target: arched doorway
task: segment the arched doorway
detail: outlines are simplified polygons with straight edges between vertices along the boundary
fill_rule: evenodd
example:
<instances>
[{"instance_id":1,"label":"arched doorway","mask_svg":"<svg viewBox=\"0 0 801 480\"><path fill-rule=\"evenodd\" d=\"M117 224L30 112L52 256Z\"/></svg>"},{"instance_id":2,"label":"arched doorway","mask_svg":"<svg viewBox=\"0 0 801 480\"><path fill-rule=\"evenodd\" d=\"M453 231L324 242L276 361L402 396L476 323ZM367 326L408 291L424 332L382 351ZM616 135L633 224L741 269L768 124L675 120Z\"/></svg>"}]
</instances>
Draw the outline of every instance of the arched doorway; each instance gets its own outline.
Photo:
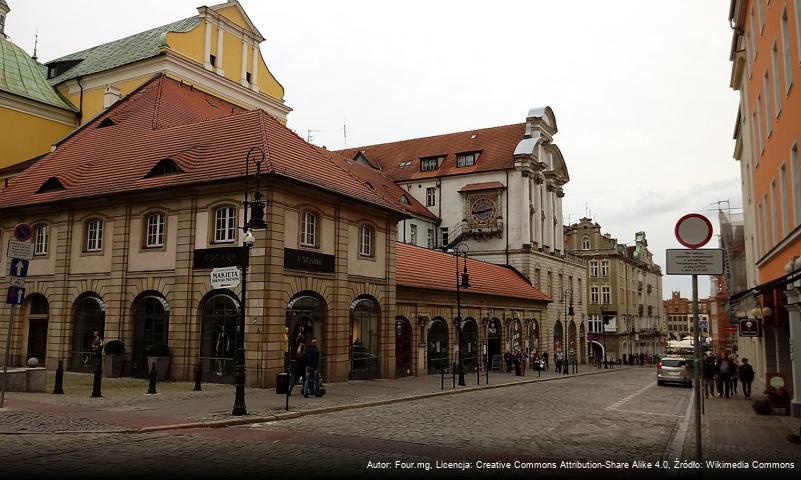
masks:
<instances>
[{"instance_id":1,"label":"arched doorway","mask_svg":"<svg viewBox=\"0 0 801 480\"><path fill-rule=\"evenodd\" d=\"M532 319L529 325L529 347L531 353L539 353L540 331L538 322L536 319Z\"/></svg>"},{"instance_id":2,"label":"arched doorway","mask_svg":"<svg viewBox=\"0 0 801 480\"><path fill-rule=\"evenodd\" d=\"M553 358L556 359L556 353L563 351L563 340L564 342L563 333L563 329L561 321L557 320L554 325L554 332L553 336L554 346L554 354Z\"/></svg>"},{"instance_id":3,"label":"arched doorway","mask_svg":"<svg viewBox=\"0 0 801 480\"><path fill-rule=\"evenodd\" d=\"M235 356L237 341L236 327L241 315L239 299L231 292L227 290L216 290L207 295L206 299L202 301L200 306L201 316L201 340L200 357L204 381L215 383L234 383Z\"/></svg>"},{"instance_id":4,"label":"arched doorway","mask_svg":"<svg viewBox=\"0 0 801 480\"><path fill-rule=\"evenodd\" d=\"M355 300L351 305L350 311L351 327L351 362L350 379L371 379L379 377L379 330L380 308L377 301L369 297L362 297Z\"/></svg>"},{"instance_id":5,"label":"arched doorway","mask_svg":"<svg viewBox=\"0 0 801 480\"><path fill-rule=\"evenodd\" d=\"M410 322L404 317L398 316L395 322L395 335L396 377L400 377L412 375L411 368L412 338Z\"/></svg>"},{"instance_id":6,"label":"arched doorway","mask_svg":"<svg viewBox=\"0 0 801 480\"><path fill-rule=\"evenodd\" d=\"M578 350L580 353L580 363L585 364L587 360L586 357L587 352L586 347L586 339L585 326L583 322L582 322L579 329L579 346Z\"/></svg>"},{"instance_id":7,"label":"arched doorway","mask_svg":"<svg viewBox=\"0 0 801 480\"><path fill-rule=\"evenodd\" d=\"M522 351L522 345L523 341L522 336L522 328L521 323L519 319L515 319L510 322L509 327L509 341L510 349L511 353L517 353Z\"/></svg>"},{"instance_id":8,"label":"arched doorway","mask_svg":"<svg viewBox=\"0 0 801 480\"><path fill-rule=\"evenodd\" d=\"M490 362L490 368L501 368L502 352L501 337L501 324L500 320L496 318L492 318L487 325L487 361Z\"/></svg>"},{"instance_id":9,"label":"arched doorway","mask_svg":"<svg viewBox=\"0 0 801 480\"><path fill-rule=\"evenodd\" d=\"M438 373L442 369L448 368L448 338L449 336L447 324L441 317L435 317L430 325L428 335L428 374Z\"/></svg>"},{"instance_id":10,"label":"arched doorway","mask_svg":"<svg viewBox=\"0 0 801 480\"><path fill-rule=\"evenodd\" d=\"M317 294L313 292L300 292L287 303L285 328L288 336L288 345L287 360L290 364L291 370L294 371L301 344L309 345L313 339L317 341L317 345L320 352L320 372L323 372L323 378L329 375L326 369L325 339L323 329L326 318L327 308L326 302ZM296 372L303 376L305 372Z\"/></svg>"},{"instance_id":11,"label":"arched doorway","mask_svg":"<svg viewBox=\"0 0 801 480\"><path fill-rule=\"evenodd\" d=\"M105 311L105 304L97 294L91 293L85 293L78 297L73 305L73 322L72 345L69 367L70 371L85 372L90 372L94 370L96 354L91 349L95 331L99 332L100 338L104 337Z\"/></svg>"},{"instance_id":12,"label":"arched doorway","mask_svg":"<svg viewBox=\"0 0 801 480\"><path fill-rule=\"evenodd\" d=\"M27 313L28 323L28 340L26 361L34 356L39 362L39 366L46 366L47 337L49 316L49 304L46 298L42 294L35 293L28 296L28 309Z\"/></svg>"},{"instance_id":13,"label":"arched doorway","mask_svg":"<svg viewBox=\"0 0 801 480\"><path fill-rule=\"evenodd\" d=\"M477 363L479 359L478 340L478 329L476 321L473 318L469 317L463 321L462 326L463 363L467 372L474 372Z\"/></svg>"},{"instance_id":14,"label":"arched doorway","mask_svg":"<svg viewBox=\"0 0 801 480\"><path fill-rule=\"evenodd\" d=\"M575 322L571 320L568 327L568 352L577 355L577 328Z\"/></svg>"},{"instance_id":15,"label":"arched doorway","mask_svg":"<svg viewBox=\"0 0 801 480\"><path fill-rule=\"evenodd\" d=\"M156 343L168 344L169 320L169 304L159 292L145 292L137 297L132 304L132 315L134 326L134 337L131 368L133 376L142 377L148 377L147 352L149 346Z\"/></svg>"},{"instance_id":16,"label":"arched doorway","mask_svg":"<svg viewBox=\"0 0 801 480\"><path fill-rule=\"evenodd\" d=\"M595 365L600 367L602 365L604 357L604 349L601 343L593 340L589 342L590 354L592 360Z\"/></svg>"}]
</instances>

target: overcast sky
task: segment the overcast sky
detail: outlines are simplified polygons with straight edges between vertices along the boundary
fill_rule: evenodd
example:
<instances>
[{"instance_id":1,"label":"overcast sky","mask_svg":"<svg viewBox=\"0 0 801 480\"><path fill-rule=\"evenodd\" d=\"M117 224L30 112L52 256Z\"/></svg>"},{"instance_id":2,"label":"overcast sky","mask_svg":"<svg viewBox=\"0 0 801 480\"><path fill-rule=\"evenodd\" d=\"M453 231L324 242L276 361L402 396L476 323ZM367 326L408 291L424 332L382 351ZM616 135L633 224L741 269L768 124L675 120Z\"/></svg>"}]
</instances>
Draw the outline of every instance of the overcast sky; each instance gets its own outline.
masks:
<instances>
[{"instance_id":1,"label":"overcast sky","mask_svg":"<svg viewBox=\"0 0 801 480\"><path fill-rule=\"evenodd\" d=\"M565 224L588 214L621 243L632 241L637 231L646 231L650 249L664 270L665 248L681 248L673 234L674 222L687 212L709 215L718 231L714 201L729 200L731 207L741 207L738 163L732 159L734 126L738 97L729 87L731 30L728 21L729 0L527 1L317 1L289 2L241 0L243 6L266 39L260 47L271 71L286 90L285 102L292 108L288 125L305 138L311 132L312 142L335 150L344 147L343 124L347 124L347 145L351 147L521 122L530 107L549 105L554 111L560 132L554 137L565 157L571 179L564 200ZM7 0L12 9L5 27L14 42L31 53L36 29L39 33L38 60L45 61L196 14L203 0L68 0ZM663 297L675 289L691 297L690 277L664 276ZM709 280L701 279L700 296L708 296ZM717 247L717 236L707 247Z\"/></svg>"}]
</instances>

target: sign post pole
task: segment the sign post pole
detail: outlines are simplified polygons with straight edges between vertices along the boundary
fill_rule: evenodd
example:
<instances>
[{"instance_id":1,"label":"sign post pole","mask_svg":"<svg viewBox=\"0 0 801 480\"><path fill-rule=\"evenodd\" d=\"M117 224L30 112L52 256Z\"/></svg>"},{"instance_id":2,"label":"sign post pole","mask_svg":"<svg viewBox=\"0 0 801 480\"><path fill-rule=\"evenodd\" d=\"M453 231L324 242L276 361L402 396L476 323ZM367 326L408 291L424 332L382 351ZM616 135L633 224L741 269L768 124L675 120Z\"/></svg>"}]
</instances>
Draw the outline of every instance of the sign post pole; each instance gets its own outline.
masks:
<instances>
[{"instance_id":1,"label":"sign post pole","mask_svg":"<svg viewBox=\"0 0 801 480\"><path fill-rule=\"evenodd\" d=\"M701 397L702 393L701 388L701 371L702 367L701 362L702 357L701 348L699 326L698 287L698 280L697 275L692 275L693 338L695 359L694 364L694 403L695 425L695 452L697 463L702 464L701 435Z\"/></svg>"},{"instance_id":2,"label":"sign post pole","mask_svg":"<svg viewBox=\"0 0 801 480\"><path fill-rule=\"evenodd\" d=\"M10 308L9 323L5 349L3 368L3 374L2 387L0 390L0 409L4 408L4 398L7 385L8 373L7 373L10 356L10 346L12 335L14 314L15 306L11 304Z\"/></svg>"}]
</instances>

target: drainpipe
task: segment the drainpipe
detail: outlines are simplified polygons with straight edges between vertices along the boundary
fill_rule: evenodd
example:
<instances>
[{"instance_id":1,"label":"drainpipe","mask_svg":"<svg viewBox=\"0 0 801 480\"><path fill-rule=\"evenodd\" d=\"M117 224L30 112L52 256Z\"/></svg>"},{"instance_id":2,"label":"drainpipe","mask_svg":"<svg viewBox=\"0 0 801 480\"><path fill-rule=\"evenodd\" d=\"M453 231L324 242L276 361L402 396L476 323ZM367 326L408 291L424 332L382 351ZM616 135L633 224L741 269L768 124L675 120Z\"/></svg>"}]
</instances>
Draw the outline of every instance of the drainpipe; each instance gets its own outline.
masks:
<instances>
[{"instance_id":1,"label":"drainpipe","mask_svg":"<svg viewBox=\"0 0 801 480\"><path fill-rule=\"evenodd\" d=\"M79 124L79 126L82 122L83 114L83 96L84 90L82 85L81 84L81 77L79 76L75 78L80 89L79 108L78 116Z\"/></svg>"},{"instance_id":2,"label":"drainpipe","mask_svg":"<svg viewBox=\"0 0 801 480\"><path fill-rule=\"evenodd\" d=\"M506 242L505 253L506 259L505 264L509 266L509 214L510 216L509 207L509 171L507 168L506 173L506 187L505 191L506 201L505 224L505 234Z\"/></svg>"}]
</instances>

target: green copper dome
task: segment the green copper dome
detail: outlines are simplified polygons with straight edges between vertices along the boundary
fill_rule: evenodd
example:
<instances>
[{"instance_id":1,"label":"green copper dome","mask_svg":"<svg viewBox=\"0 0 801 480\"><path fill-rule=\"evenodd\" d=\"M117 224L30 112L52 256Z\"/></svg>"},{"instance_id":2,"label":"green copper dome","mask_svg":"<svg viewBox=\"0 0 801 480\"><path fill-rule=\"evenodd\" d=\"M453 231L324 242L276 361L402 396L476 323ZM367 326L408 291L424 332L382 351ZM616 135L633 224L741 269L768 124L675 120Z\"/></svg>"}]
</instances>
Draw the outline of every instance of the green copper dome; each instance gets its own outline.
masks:
<instances>
[{"instance_id":1,"label":"green copper dome","mask_svg":"<svg viewBox=\"0 0 801 480\"><path fill-rule=\"evenodd\" d=\"M40 65L24 51L0 35L0 91L6 92L60 108L75 111L77 110L60 96L50 85L45 78Z\"/></svg>"}]
</instances>

